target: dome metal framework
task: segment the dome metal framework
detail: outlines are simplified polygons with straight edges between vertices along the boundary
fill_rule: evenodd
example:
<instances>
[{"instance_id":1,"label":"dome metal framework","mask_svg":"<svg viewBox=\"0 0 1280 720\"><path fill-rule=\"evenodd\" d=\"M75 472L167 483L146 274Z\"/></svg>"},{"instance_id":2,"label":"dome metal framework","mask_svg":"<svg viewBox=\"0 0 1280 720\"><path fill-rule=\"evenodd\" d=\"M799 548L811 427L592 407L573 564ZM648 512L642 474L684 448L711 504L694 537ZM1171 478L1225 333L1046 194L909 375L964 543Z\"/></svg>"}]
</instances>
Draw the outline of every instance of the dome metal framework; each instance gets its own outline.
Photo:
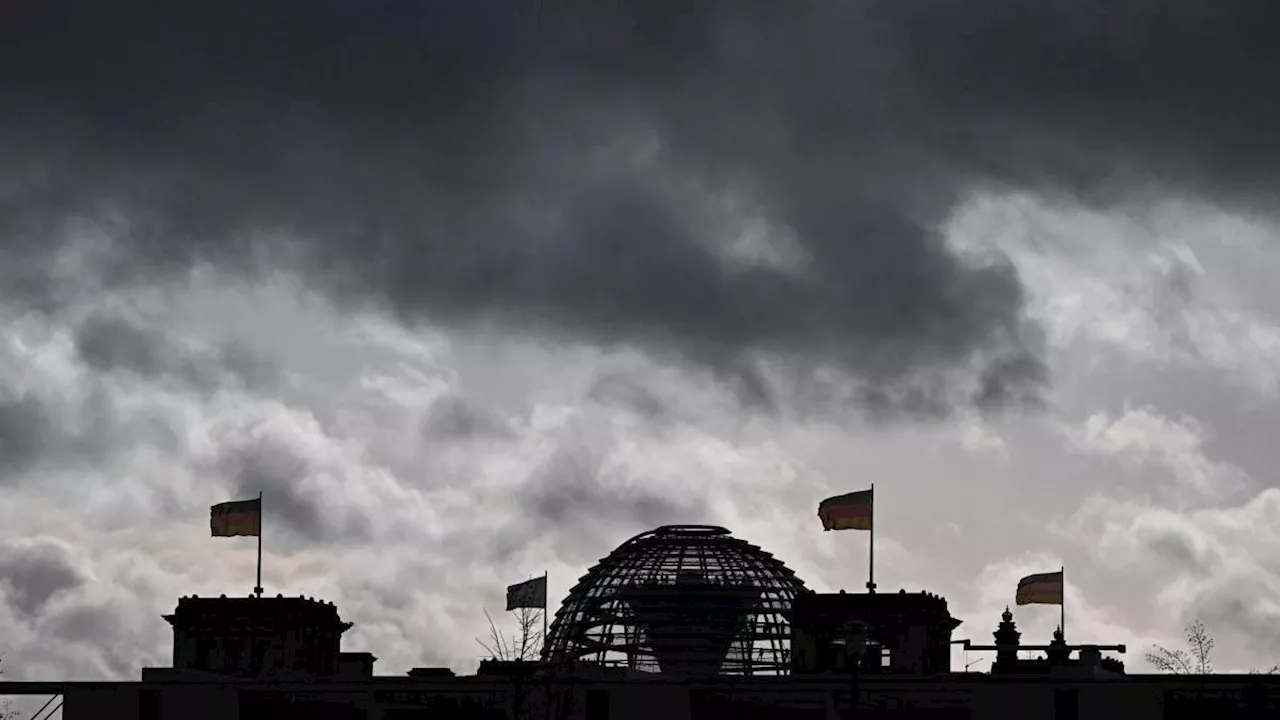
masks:
<instances>
[{"instance_id":1,"label":"dome metal framework","mask_svg":"<svg viewBox=\"0 0 1280 720\"><path fill-rule=\"evenodd\" d=\"M790 613L795 596L808 590L789 568L761 548L731 536L728 530L713 526L666 526L638 535L622 544L581 577L556 614L543 649L543 661L553 665L592 665L685 675L789 675L791 644Z\"/></svg>"}]
</instances>

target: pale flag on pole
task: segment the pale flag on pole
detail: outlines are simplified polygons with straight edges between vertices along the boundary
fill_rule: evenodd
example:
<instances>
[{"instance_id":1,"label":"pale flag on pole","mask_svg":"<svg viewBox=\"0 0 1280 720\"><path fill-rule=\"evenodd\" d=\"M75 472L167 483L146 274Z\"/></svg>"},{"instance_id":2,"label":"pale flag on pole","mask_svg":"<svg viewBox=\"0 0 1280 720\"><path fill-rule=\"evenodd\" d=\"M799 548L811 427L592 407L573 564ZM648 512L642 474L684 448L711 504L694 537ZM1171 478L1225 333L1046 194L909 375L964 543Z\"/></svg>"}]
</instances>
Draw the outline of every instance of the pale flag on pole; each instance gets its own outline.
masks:
<instances>
[{"instance_id":1,"label":"pale flag on pole","mask_svg":"<svg viewBox=\"0 0 1280 720\"><path fill-rule=\"evenodd\" d=\"M546 609L547 599L547 577L544 575L507 587L506 606L507 611L522 608Z\"/></svg>"}]
</instances>

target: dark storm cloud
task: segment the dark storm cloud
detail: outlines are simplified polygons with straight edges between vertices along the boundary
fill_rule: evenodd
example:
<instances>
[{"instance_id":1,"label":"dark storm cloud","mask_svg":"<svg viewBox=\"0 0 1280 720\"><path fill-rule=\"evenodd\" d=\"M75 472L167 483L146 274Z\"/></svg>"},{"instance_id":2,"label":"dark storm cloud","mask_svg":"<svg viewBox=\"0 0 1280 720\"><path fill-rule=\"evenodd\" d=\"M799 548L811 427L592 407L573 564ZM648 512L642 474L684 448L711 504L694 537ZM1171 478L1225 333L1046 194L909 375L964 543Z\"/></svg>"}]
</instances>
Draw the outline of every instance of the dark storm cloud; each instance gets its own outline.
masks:
<instances>
[{"instance_id":1,"label":"dark storm cloud","mask_svg":"<svg viewBox=\"0 0 1280 720\"><path fill-rule=\"evenodd\" d=\"M84 666L68 668L72 677L111 679L124 679L136 677L138 668L166 662L171 657L166 646L171 642L166 636L167 626L152 613L144 615L148 622L140 628L132 608L123 608L107 599L99 597L80 597L74 602L61 604L40 618L37 630L41 637L50 638L62 647L63 653L58 659L62 663L83 662ZM27 650L26 657L38 656L39 651Z\"/></svg>"},{"instance_id":2,"label":"dark storm cloud","mask_svg":"<svg viewBox=\"0 0 1280 720\"><path fill-rule=\"evenodd\" d=\"M38 401L30 397L0 398L0 480L7 480L9 476L25 472L42 459L48 449L52 427L46 408Z\"/></svg>"},{"instance_id":3,"label":"dark storm cloud","mask_svg":"<svg viewBox=\"0 0 1280 720\"><path fill-rule=\"evenodd\" d=\"M1278 107L1269 93L1279 79L1273 6L1259 2L1102 4L1101 0L796 3L638 0L632 3L231 2L150 6L71 2L7 4L0 14L0 132L11 170L1 185L13 252L36 253L48 220L113 204L127 211L129 252L116 272L145 274L204 258L251 267L253 230L285 228L306 239L294 255L314 281L343 296L384 298L407 317L454 323L496 320L524 330L670 352L734 378L744 399L769 408L771 387L748 369L759 355L780 358L800 373L834 366L862 383L872 409L939 412L956 403L998 407L1033 400L1045 378L1038 335L1022 318L1023 290L1007 262L964 263L948 250L937 230L957 201L981 185L1030 187L1105 203L1157 187L1254 200L1270 195L1276 175ZM737 193L755 213L792 234L804 258L802 269L727 265L712 247L719 216L686 182ZM652 164L601 163L601 154L620 140L644 141L648 132L660 141Z\"/></svg>"},{"instance_id":4,"label":"dark storm cloud","mask_svg":"<svg viewBox=\"0 0 1280 720\"><path fill-rule=\"evenodd\" d=\"M85 583L86 578L67 548L60 544L48 541L13 541L0 546L0 583L11 605L28 616L40 614L45 605L57 595L77 588Z\"/></svg>"},{"instance_id":5,"label":"dark storm cloud","mask_svg":"<svg viewBox=\"0 0 1280 720\"><path fill-rule=\"evenodd\" d=\"M597 448L570 440L563 442L527 483L522 484L520 502L528 527L514 527L497 540L495 552L498 556L517 551L529 536L529 528L555 528L557 558L588 561L595 548L610 546L619 532L639 531L661 525L704 522L710 513L706 500L699 492L666 493L643 482L627 482L625 477L609 477L603 462L603 453Z\"/></svg>"},{"instance_id":6,"label":"dark storm cloud","mask_svg":"<svg viewBox=\"0 0 1280 720\"><path fill-rule=\"evenodd\" d=\"M118 623L118 618L106 608L87 606L76 606L59 613L49 622L51 634L66 642L99 642L106 645L104 641L116 634L114 630Z\"/></svg>"},{"instance_id":7,"label":"dark storm cloud","mask_svg":"<svg viewBox=\"0 0 1280 720\"><path fill-rule=\"evenodd\" d=\"M77 329L75 340L77 350L82 360L97 371L109 371L122 368L147 376L160 375L171 362L173 350L163 338L121 318L93 317Z\"/></svg>"},{"instance_id":8,"label":"dark storm cloud","mask_svg":"<svg viewBox=\"0 0 1280 720\"><path fill-rule=\"evenodd\" d=\"M896 3L882 13L901 45L912 49L902 56L919 90L950 113L938 121L949 128L941 137L970 140L956 145L968 160L999 177L1023 183L1056 186L1106 204L1110 191L1127 195L1142 188L1124 186L1142 179L1199 194L1272 204L1276 183L1280 141L1272 130L1280 116L1280 104L1268 90L1280 82L1280 53L1273 39L1280 26L1280 6L1259 0L1218 4L1179 0L1114 4L1099 0L1036 2L1032 0L1005 0L978 4L946 0L935 4Z\"/></svg>"},{"instance_id":9,"label":"dark storm cloud","mask_svg":"<svg viewBox=\"0 0 1280 720\"><path fill-rule=\"evenodd\" d=\"M76 349L84 362L99 372L128 371L150 379L176 378L197 388L211 390L233 381L252 387L261 387L277 379L275 368L238 343L227 342L208 348L186 348L159 331L122 316L97 314L84 321L75 331Z\"/></svg>"},{"instance_id":10,"label":"dark storm cloud","mask_svg":"<svg viewBox=\"0 0 1280 720\"><path fill-rule=\"evenodd\" d=\"M99 470L124 448L136 449L148 446L166 452L177 452L184 442L175 431L173 418L158 410L138 409L131 412L122 411L113 393L98 382L92 382L73 398L54 394L17 392L0 378L0 484L34 479L41 470L74 468ZM167 490L159 489L160 494L168 499Z\"/></svg>"},{"instance_id":11,"label":"dark storm cloud","mask_svg":"<svg viewBox=\"0 0 1280 720\"><path fill-rule=\"evenodd\" d=\"M607 372L601 374L587 390L587 397L601 403L625 408L647 420L656 422L669 421L677 416L676 410L638 379L619 372Z\"/></svg>"},{"instance_id":12,"label":"dark storm cloud","mask_svg":"<svg viewBox=\"0 0 1280 720\"><path fill-rule=\"evenodd\" d=\"M453 440L512 439L514 434L502 417L476 405L465 397L460 395L451 395L433 403L423 423L423 431L428 440Z\"/></svg>"},{"instance_id":13,"label":"dark storm cloud","mask_svg":"<svg viewBox=\"0 0 1280 720\"><path fill-rule=\"evenodd\" d=\"M1184 528L1169 528L1147 539L1146 547L1154 557L1161 559L1180 569L1184 569L1193 574L1203 574L1214 564L1220 561L1211 550L1206 549L1201 542L1197 542L1196 536Z\"/></svg>"},{"instance_id":14,"label":"dark storm cloud","mask_svg":"<svg viewBox=\"0 0 1280 720\"><path fill-rule=\"evenodd\" d=\"M271 500L264 502L264 523L278 519L305 541L366 540L372 535L372 521L367 515L359 514L340 522L332 520L326 512L326 501L333 500L306 488L303 484L318 468L300 452L284 443L265 437L230 444L225 448L216 464L216 470L229 481L229 490L238 498L251 498L261 492Z\"/></svg>"},{"instance_id":15,"label":"dark storm cloud","mask_svg":"<svg viewBox=\"0 0 1280 720\"><path fill-rule=\"evenodd\" d=\"M1224 633L1230 632L1251 652L1268 658L1268 664L1275 663L1269 658L1274 655L1276 643L1280 641L1280 633L1277 629L1277 621L1280 617L1272 603L1268 601L1271 591L1266 582L1260 578L1237 578L1231 583L1214 589L1197 599L1191 616L1202 620L1207 627L1218 629Z\"/></svg>"}]
</instances>

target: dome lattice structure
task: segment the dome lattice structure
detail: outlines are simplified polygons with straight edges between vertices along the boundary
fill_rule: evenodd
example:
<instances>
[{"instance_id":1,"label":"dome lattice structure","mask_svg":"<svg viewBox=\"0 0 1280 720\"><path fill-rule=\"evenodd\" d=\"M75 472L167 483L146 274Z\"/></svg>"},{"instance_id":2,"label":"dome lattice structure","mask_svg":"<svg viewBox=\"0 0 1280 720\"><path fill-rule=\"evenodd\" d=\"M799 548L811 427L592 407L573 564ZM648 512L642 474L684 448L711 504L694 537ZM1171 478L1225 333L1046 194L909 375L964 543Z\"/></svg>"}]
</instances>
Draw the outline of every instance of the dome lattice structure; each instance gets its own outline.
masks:
<instances>
[{"instance_id":1,"label":"dome lattice structure","mask_svg":"<svg viewBox=\"0 0 1280 720\"><path fill-rule=\"evenodd\" d=\"M553 665L592 665L688 675L789 675L791 634L790 613L795 595L807 591L802 581L780 561L758 547L731 536L727 529L713 526L666 526L641 534L625 542L588 571L570 591L550 626L542 660Z\"/></svg>"}]
</instances>

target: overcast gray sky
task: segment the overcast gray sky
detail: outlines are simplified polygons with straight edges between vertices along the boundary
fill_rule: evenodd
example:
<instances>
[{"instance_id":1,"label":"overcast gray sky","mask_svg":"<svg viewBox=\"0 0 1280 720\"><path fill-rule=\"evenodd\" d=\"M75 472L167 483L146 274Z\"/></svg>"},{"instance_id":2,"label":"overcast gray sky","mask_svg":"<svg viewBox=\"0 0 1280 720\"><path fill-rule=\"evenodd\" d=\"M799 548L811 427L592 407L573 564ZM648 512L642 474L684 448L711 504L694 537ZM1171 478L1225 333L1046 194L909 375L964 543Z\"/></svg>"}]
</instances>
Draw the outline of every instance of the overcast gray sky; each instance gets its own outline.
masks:
<instances>
[{"instance_id":1,"label":"overcast gray sky","mask_svg":"<svg viewBox=\"0 0 1280 720\"><path fill-rule=\"evenodd\" d=\"M1020 576L1067 566L1068 633L1077 642L1128 643L1133 671L1150 643L1178 644L1183 625L1199 616L1216 636L1220 670L1280 663L1280 497L1274 477L1280 345L1276 204L1280 10L1268 3L1046 1L880 2L336 3L232 0L148 8L79 2L6 3L0 11L0 544L0 651L7 679L136 678L140 666L167 663L170 629L160 618L182 594L247 594L254 585L254 541L208 538L209 505L266 493L265 590L326 597L353 623L345 646L376 653L383 674L436 663L472 672L506 585L549 570L553 598L623 539L663 523L719 523L782 558L815 590L860 589L866 578L866 534L822 532L814 510L824 496L876 484L879 588L937 591L964 622L957 635L987 641ZM1057 608L1015 609L1027 642L1048 639Z\"/></svg>"}]
</instances>

